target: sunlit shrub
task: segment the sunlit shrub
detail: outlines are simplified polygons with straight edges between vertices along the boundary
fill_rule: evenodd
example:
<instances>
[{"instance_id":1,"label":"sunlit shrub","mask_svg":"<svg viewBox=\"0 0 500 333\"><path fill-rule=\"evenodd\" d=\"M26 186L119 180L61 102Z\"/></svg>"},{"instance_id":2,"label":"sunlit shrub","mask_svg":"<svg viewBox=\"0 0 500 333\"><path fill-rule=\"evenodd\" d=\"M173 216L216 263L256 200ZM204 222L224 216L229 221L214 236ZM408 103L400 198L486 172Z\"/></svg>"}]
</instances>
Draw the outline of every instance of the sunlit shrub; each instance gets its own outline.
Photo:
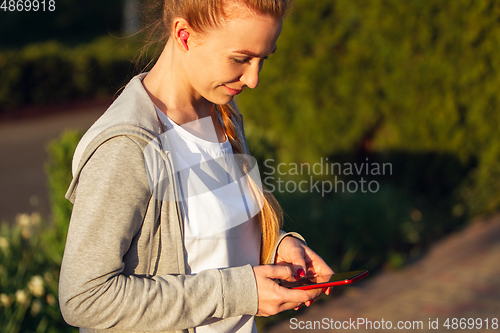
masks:
<instances>
[{"instance_id":1,"label":"sunlit shrub","mask_svg":"<svg viewBox=\"0 0 500 333\"><path fill-rule=\"evenodd\" d=\"M133 41L106 36L99 38L88 44L72 47L67 47L58 42L52 41L30 44L18 51L0 51L0 113L8 111L17 106L29 104L44 104L83 98L97 98L105 96L111 96L127 83L134 71L131 62L136 50L130 45Z\"/></svg>"},{"instance_id":2,"label":"sunlit shrub","mask_svg":"<svg viewBox=\"0 0 500 333\"><path fill-rule=\"evenodd\" d=\"M60 262L54 259L52 252L57 249L50 243L45 240L56 232L55 227L42 220L37 212L30 214L18 214L14 225L3 223L0 229L0 331L9 333L24 332L75 332L72 328L65 324L60 313L57 298L58 281Z\"/></svg>"},{"instance_id":3,"label":"sunlit shrub","mask_svg":"<svg viewBox=\"0 0 500 333\"><path fill-rule=\"evenodd\" d=\"M75 332L76 330L65 323L60 313L57 296L59 273L69 220L71 212L71 204L63 197L71 180L71 159L82 133L77 131L67 131L62 134L60 138L49 143L47 147L49 158L46 164L52 210L53 221L43 221L39 213L25 214L18 214L14 224L2 223L0 231L0 331L9 333L26 332Z\"/></svg>"}]
</instances>

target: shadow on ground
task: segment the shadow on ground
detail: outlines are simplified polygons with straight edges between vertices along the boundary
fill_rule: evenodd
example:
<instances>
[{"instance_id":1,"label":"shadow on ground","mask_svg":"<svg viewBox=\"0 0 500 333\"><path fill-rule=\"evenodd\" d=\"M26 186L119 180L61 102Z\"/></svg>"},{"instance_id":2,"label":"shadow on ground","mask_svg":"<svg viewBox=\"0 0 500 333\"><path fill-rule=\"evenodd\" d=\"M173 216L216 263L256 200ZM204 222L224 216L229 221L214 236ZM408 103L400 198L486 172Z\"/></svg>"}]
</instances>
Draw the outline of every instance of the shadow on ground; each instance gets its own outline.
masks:
<instances>
[{"instance_id":1,"label":"shadow on ground","mask_svg":"<svg viewBox=\"0 0 500 333\"><path fill-rule=\"evenodd\" d=\"M367 332L392 332L396 331L413 332L421 332L432 331L436 332L453 331L453 318L457 318L456 327L460 330L459 319L474 319L473 332L491 332L499 330L500 306L500 214L486 220L475 221L462 231L452 234L435 244L421 260L399 271L384 272L374 277L370 277L356 286L348 287L344 295L307 309L293 319L282 322L268 329L265 333L302 332L324 332L325 330L346 331L353 329L338 329L324 324L333 325L337 322L364 320L372 322L372 329L360 324L358 331ZM408 327L400 329L396 328L400 321ZM450 328L443 326L449 317ZM386 329L381 328L384 319ZM435 328L429 328L430 321ZM312 329L307 329L308 322ZM496 323L496 329L491 328ZM386 328L392 324L392 329ZM418 330L416 325L421 325Z\"/></svg>"}]
</instances>

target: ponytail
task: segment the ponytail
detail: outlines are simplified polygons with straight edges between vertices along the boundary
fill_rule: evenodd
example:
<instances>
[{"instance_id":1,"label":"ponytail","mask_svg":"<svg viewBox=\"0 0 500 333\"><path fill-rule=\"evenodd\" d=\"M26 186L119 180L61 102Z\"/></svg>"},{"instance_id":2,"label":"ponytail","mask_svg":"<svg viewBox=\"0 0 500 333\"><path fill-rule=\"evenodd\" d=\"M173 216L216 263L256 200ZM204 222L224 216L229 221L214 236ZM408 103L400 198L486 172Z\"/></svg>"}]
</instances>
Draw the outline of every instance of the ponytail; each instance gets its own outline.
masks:
<instances>
[{"instance_id":1,"label":"ponytail","mask_svg":"<svg viewBox=\"0 0 500 333\"><path fill-rule=\"evenodd\" d=\"M279 237L279 232L283 219L283 213L279 204L273 195L262 184L262 195L260 189L253 181L251 177L246 177L249 179L251 191L256 195L263 197L263 205L261 210L256 216L259 221L262 233L261 255L260 260L261 264L269 264L273 255L273 251ZM241 118L229 104L219 105L214 109L219 112L223 122L224 129L232 148L234 154L245 154L242 139L237 133L233 119ZM242 167L245 174L248 174L245 163Z\"/></svg>"}]
</instances>

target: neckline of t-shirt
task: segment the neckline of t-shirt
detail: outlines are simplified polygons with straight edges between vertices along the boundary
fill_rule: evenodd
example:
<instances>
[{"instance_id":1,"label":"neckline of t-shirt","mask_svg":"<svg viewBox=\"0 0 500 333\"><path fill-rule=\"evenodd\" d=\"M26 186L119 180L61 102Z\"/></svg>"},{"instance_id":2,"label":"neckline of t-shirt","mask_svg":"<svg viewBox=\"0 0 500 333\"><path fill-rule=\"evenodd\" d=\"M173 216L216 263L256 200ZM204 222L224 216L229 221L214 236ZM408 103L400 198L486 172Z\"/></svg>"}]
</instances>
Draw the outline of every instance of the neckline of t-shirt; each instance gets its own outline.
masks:
<instances>
[{"instance_id":1,"label":"neckline of t-shirt","mask_svg":"<svg viewBox=\"0 0 500 333\"><path fill-rule=\"evenodd\" d=\"M225 150L231 148L227 135L224 133L226 140L222 143L210 141L201 138L191 133L176 123L169 117L164 113L155 105L156 112L168 130L170 125L175 131L178 135L203 147L213 149L215 148Z\"/></svg>"}]
</instances>

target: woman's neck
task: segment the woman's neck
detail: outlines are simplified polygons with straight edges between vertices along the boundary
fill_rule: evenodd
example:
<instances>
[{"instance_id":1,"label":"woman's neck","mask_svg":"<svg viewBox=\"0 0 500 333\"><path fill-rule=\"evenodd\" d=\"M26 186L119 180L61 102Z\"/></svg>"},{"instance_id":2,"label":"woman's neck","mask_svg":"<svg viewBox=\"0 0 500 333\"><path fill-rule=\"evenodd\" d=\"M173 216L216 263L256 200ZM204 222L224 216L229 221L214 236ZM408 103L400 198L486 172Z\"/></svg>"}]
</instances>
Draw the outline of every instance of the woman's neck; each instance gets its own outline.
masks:
<instances>
[{"instance_id":1,"label":"woman's neck","mask_svg":"<svg viewBox=\"0 0 500 333\"><path fill-rule=\"evenodd\" d=\"M151 99L156 106L171 119L180 125L209 116L211 116L212 104L196 92L189 83L182 71L182 66L178 65L181 60L175 51L173 45L169 41L165 47L158 60L151 70L143 80L143 84Z\"/></svg>"},{"instance_id":2,"label":"woman's neck","mask_svg":"<svg viewBox=\"0 0 500 333\"><path fill-rule=\"evenodd\" d=\"M177 66L182 59L177 58L172 46L168 42L160 57L149 73L145 77L142 82L149 96L155 105L174 122L179 125L184 125L185 129L198 135L213 135L212 129L208 128L203 128L202 123L195 120L211 116L217 138L210 141L225 142L225 136L224 131L218 120L212 103L208 101L196 92L191 86L183 74L181 66Z\"/></svg>"}]
</instances>

